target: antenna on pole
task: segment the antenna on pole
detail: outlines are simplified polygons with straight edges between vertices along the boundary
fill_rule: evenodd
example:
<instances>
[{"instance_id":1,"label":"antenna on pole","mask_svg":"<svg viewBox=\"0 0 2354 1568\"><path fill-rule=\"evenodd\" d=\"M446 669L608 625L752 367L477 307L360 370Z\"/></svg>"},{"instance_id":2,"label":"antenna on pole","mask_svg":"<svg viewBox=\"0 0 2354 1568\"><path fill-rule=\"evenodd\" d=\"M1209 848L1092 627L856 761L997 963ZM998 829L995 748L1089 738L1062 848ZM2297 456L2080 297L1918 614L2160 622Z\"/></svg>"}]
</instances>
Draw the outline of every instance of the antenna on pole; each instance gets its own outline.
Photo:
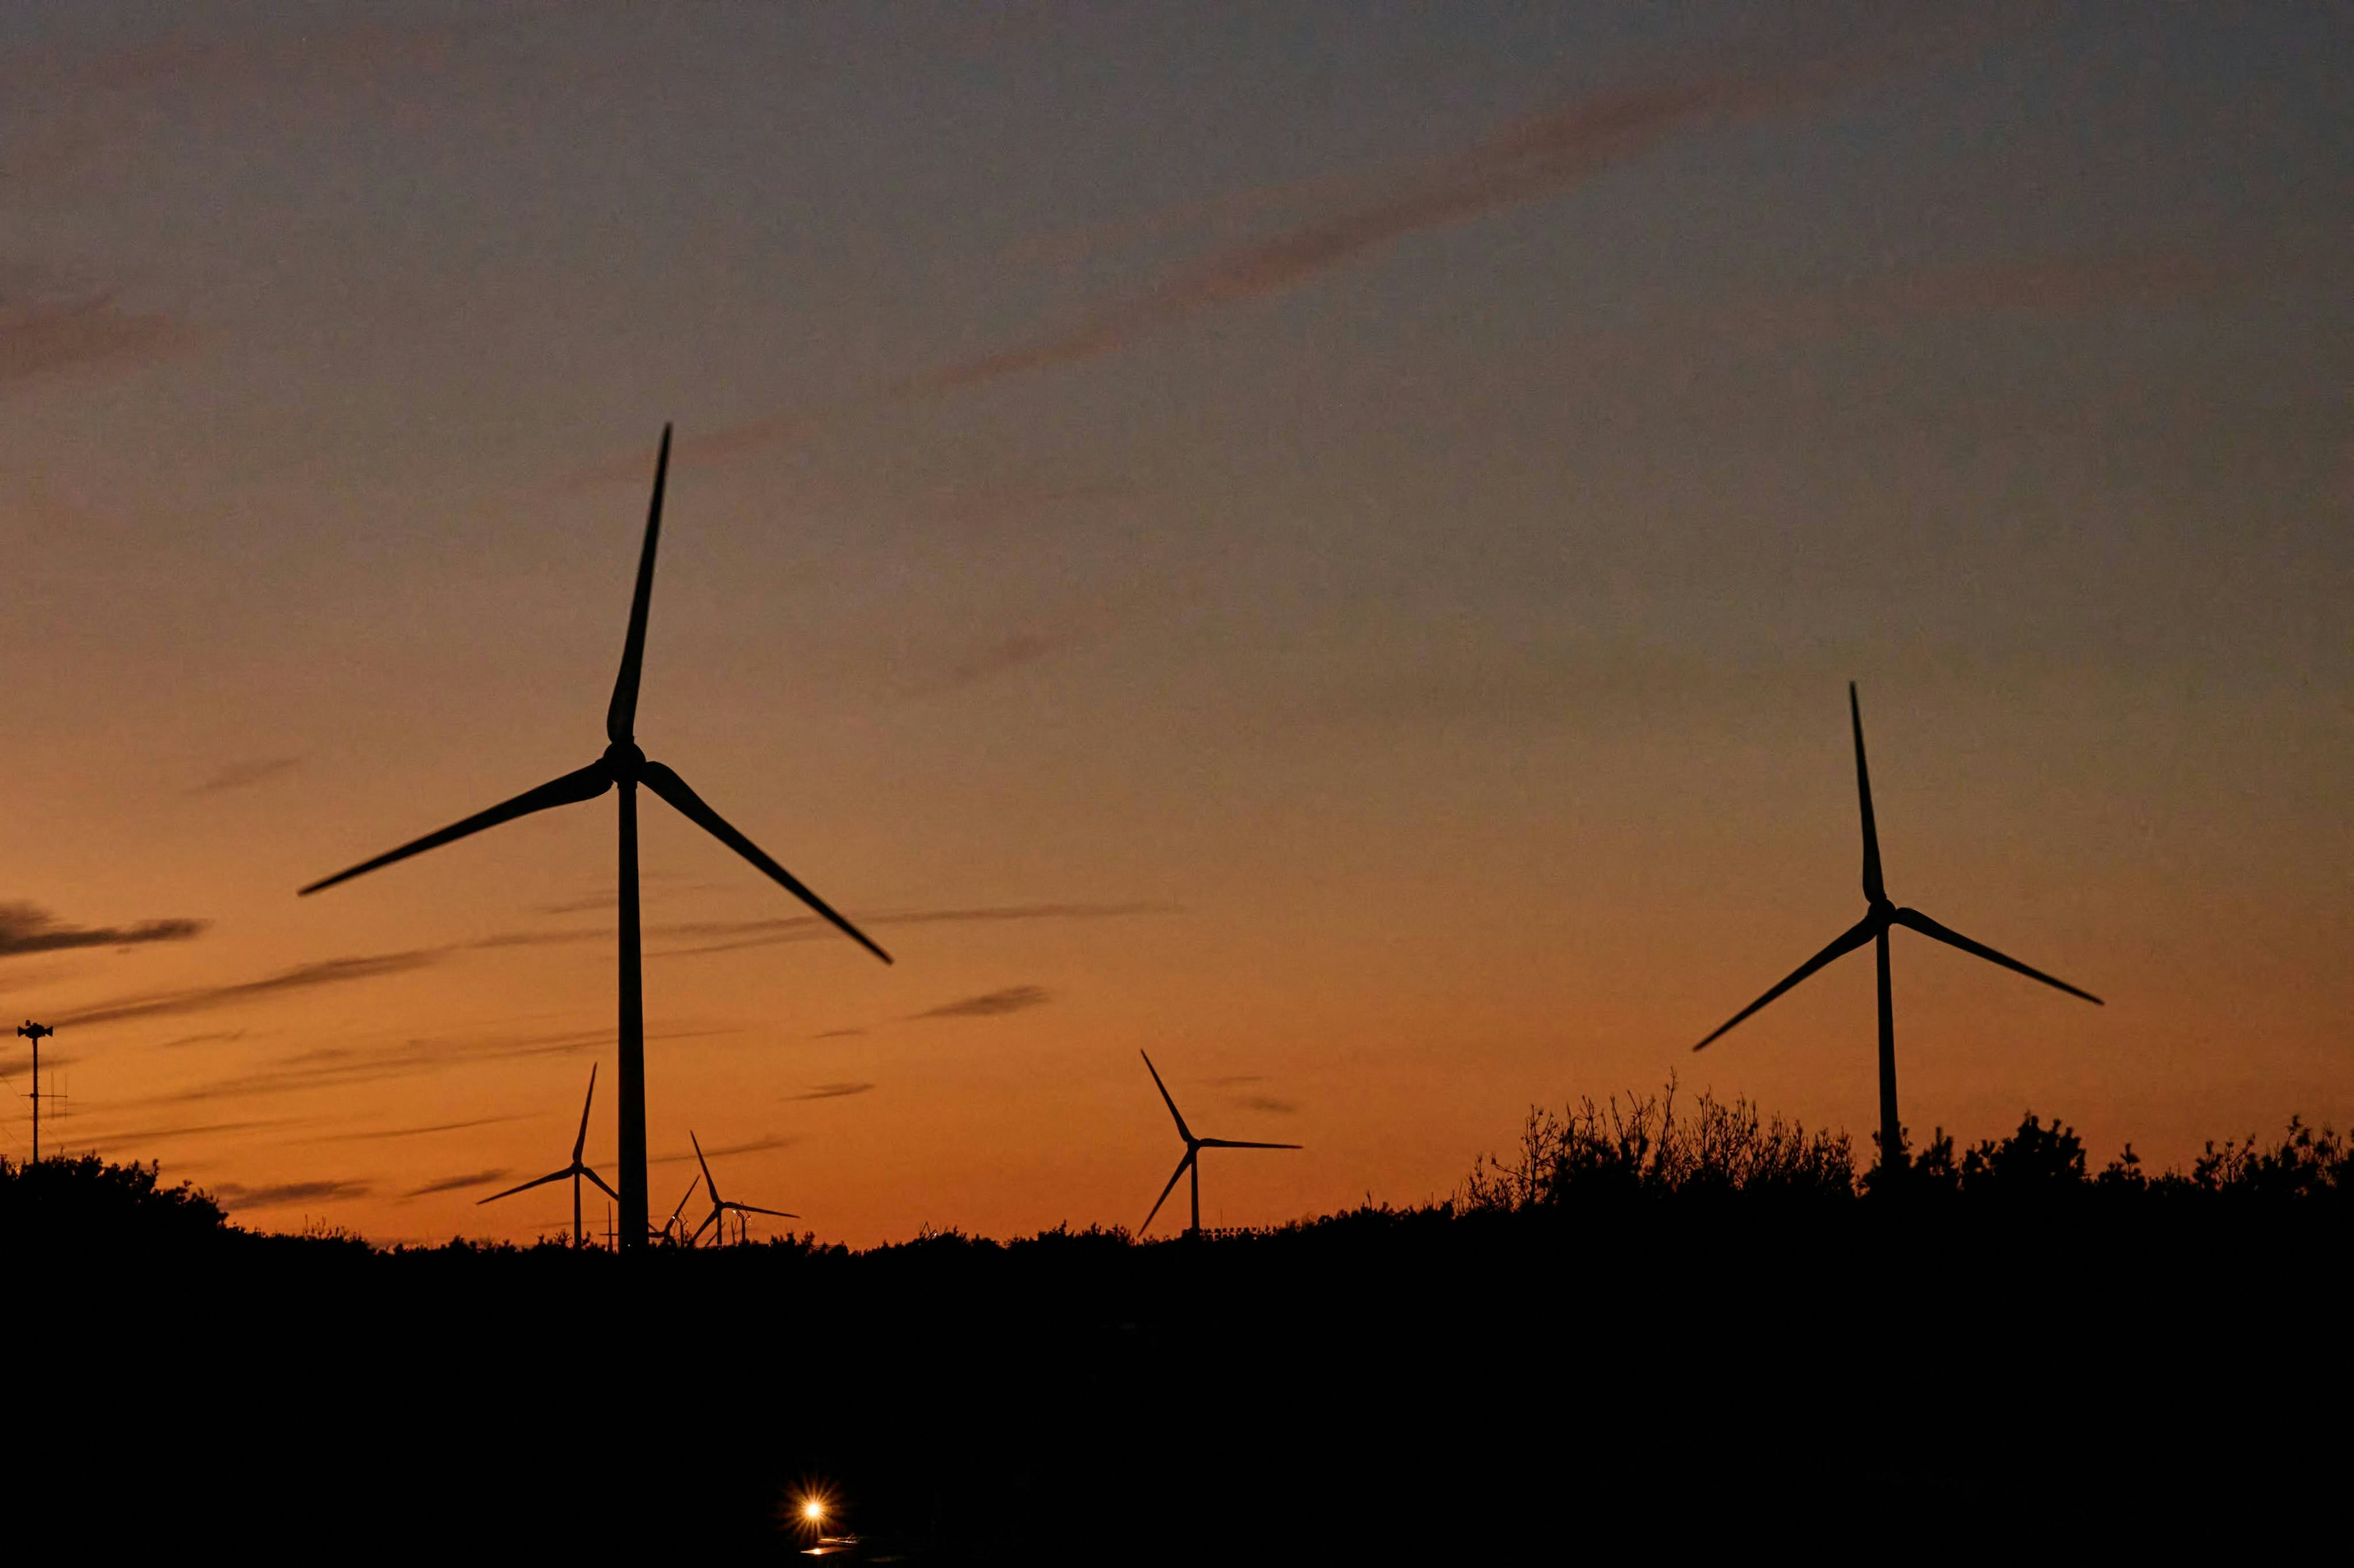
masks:
<instances>
[{"instance_id":1,"label":"antenna on pole","mask_svg":"<svg viewBox=\"0 0 2354 1568\"><path fill-rule=\"evenodd\" d=\"M39 1043L42 1038L55 1035L55 1030L51 1027L27 1019L16 1033L30 1041L32 1051L32 1086L29 1097L32 1102L32 1158L34 1164L39 1161L39 1126L40 1100L38 1058Z\"/></svg>"}]
</instances>

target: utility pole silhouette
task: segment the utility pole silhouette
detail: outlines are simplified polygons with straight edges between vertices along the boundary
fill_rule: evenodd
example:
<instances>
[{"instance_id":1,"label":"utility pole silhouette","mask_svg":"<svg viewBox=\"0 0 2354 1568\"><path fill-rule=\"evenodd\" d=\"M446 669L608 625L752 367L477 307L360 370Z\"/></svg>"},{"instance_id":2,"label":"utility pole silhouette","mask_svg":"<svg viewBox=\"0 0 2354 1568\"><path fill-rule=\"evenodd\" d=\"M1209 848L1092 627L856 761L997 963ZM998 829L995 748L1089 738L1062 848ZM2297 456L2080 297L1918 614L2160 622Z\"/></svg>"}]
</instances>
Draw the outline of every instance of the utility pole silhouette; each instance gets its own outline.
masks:
<instances>
[{"instance_id":1,"label":"utility pole silhouette","mask_svg":"<svg viewBox=\"0 0 2354 1568\"><path fill-rule=\"evenodd\" d=\"M55 1030L51 1027L27 1019L16 1033L31 1042L32 1056L32 1086L29 1097L32 1102L32 1161L37 1164L39 1160L40 1093L38 1054L40 1039L55 1035Z\"/></svg>"}]
</instances>

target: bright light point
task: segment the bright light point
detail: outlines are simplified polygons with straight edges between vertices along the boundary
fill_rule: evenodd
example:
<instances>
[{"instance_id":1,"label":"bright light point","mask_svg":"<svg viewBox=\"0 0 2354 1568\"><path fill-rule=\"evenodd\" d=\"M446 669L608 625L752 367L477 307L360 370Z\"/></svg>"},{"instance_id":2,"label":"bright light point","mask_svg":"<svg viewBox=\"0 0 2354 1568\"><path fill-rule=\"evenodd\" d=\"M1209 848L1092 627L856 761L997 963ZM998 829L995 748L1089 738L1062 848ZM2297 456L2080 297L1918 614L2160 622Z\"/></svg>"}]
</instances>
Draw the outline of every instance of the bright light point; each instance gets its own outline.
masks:
<instances>
[{"instance_id":1,"label":"bright light point","mask_svg":"<svg viewBox=\"0 0 2354 1568\"><path fill-rule=\"evenodd\" d=\"M824 1510L822 1503L815 1499L810 1499L803 1504L801 1513L806 1520L815 1522L822 1519Z\"/></svg>"}]
</instances>

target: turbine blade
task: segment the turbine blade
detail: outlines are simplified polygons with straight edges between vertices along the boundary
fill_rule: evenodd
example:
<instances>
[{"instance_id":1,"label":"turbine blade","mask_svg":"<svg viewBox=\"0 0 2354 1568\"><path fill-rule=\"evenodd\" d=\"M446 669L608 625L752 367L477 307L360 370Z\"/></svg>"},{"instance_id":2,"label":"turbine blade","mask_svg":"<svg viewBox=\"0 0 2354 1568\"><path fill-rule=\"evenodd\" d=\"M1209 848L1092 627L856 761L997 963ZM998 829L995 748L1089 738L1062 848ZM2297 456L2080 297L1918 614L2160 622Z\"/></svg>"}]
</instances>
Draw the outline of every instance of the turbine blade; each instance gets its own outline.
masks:
<instances>
[{"instance_id":1,"label":"turbine blade","mask_svg":"<svg viewBox=\"0 0 2354 1568\"><path fill-rule=\"evenodd\" d=\"M1911 908L1897 908L1893 916L1893 922L2097 1005L2105 1005L2102 999L2012 959L1990 948L1968 938Z\"/></svg>"},{"instance_id":2,"label":"turbine blade","mask_svg":"<svg viewBox=\"0 0 2354 1568\"><path fill-rule=\"evenodd\" d=\"M691 1179L690 1185L674 1209L668 1224L675 1224L683 1212L686 1202L690 1200L697 1185L701 1183L702 1177Z\"/></svg>"},{"instance_id":3,"label":"turbine blade","mask_svg":"<svg viewBox=\"0 0 2354 1568\"><path fill-rule=\"evenodd\" d=\"M478 1201L478 1206L545 1184L567 1179L573 1174L570 1167L567 1169L540 1177Z\"/></svg>"},{"instance_id":4,"label":"turbine blade","mask_svg":"<svg viewBox=\"0 0 2354 1568\"><path fill-rule=\"evenodd\" d=\"M1191 1145L1196 1142L1188 1127L1147 1054L1140 1051L1165 1103L1170 1110L1182 1137Z\"/></svg>"},{"instance_id":5,"label":"turbine blade","mask_svg":"<svg viewBox=\"0 0 2354 1568\"><path fill-rule=\"evenodd\" d=\"M572 1158L576 1166L579 1165L584 1149L593 1096L597 1065L593 1063L591 1075Z\"/></svg>"},{"instance_id":6,"label":"turbine blade","mask_svg":"<svg viewBox=\"0 0 2354 1568\"><path fill-rule=\"evenodd\" d=\"M1137 1233L1140 1237L1144 1234L1177 1183L1195 1160L1195 1150L1189 1145L1186 1154L1182 1158L1169 1181Z\"/></svg>"},{"instance_id":7,"label":"turbine blade","mask_svg":"<svg viewBox=\"0 0 2354 1568\"><path fill-rule=\"evenodd\" d=\"M1881 903L1886 896L1869 779L1856 683L1849 683L1863 844L1862 888L1868 900Z\"/></svg>"},{"instance_id":8,"label":"turbine blade","mask_svg":"<svg viewBox=\"0 0 2354 1568\"><path fill-rule=\"evenodd\" d=\"M1304 1146L1289 1143L1260 1142L1203 1139L1198 1141L1201 1147L1237 1149L1284 1150L1299 1150Z\"/></svg>"},{"instance_id":9,"label":"turbine blade","mask_svg":"<svg viewBox=\"0 0 2354 1568\"><path fill-rule=\"evenodd\" d=\"M647 761L640 771L641 781L694 822L722 842L886 964L893 961L888 954L720 816L695 792L677 773L659 762Z\"/></svg>"},{"instance_id":10,"label":"turbine blade","mask_svg":"<svg viewBox=\"0 0 2354 1568\"><path fill-rule=\"evenodd\" d=\"M695 1148L703 1180L716 1205L720 1202L720 1198L697 1139L691 1130L690 1139Z\"/></svg>"},{"instance_id":11,"label":"turbine blade","mask_svg":"<svg viewBox=\"0 0 2354 1568\"><path fill-rule=\"evenodd\" d=\"M716 1205L711 1213L697 1226L686 1244L690 1247L698 1244L705 1231L716 1224L720 1219L721 1210Z\"/></svg>"},{"instance_id":12,"label":"turbine blade","mask_svg":"<svg viewBox=\"0 0 2354 1568\"><path fill-rule=\"evenodd\" d=\"M579 1168L580 1173L614 1201L618 1202L621 1201L619 1194L600 1177L593 1168L583 1165Z\"/></svg>"},{"instance_id":13,"label":"turbine blade","mask_svg":"<svg viewBox=\"0 0 2354 1568\"><path fill-rule=\"evenodd\" d=\"M762 1207L730 1201L722 1206L739 1213L757 1213L777 1217L792 1218L801 1218L798 1214L788 1212L769 1210Z\"/></svg>"},{"instance_id":14,"label":"turbine blade","mask_svg":"<svg viewBox=\"0 0 2354 1568\"><path fill-rule=\"evenodd\" d=\"M1832 941L1827 947L1693 1047L1696 1052L1706 1047L1711 1043L1829 963L1872 939L1880 928L1873 916L1869 915Z\"/></svg>"},{"instance_id":15,"label":"turbine blade","mask_svg":"<svg viewBox=\"0 0 2354 1568\"><path fill-rule=\"evenodd\" d=\"M611 788L612 779L601 759L451 825L300 889L298 895L307 895L391 863L535 811L594 799Z\"/></svg>"},{"instance_id":16,"label":"turbine blade","mask_svg":"<svg viewBox=\"0 0 2354 1568\"><path fill-rule=\"evenodd\" d=\"M610 704L607 725L610 741L618 744L632 740L650 601L673 429L667 422L662 436L646 529L635 583L622 661Z\"/></svg>"}]
</instances>

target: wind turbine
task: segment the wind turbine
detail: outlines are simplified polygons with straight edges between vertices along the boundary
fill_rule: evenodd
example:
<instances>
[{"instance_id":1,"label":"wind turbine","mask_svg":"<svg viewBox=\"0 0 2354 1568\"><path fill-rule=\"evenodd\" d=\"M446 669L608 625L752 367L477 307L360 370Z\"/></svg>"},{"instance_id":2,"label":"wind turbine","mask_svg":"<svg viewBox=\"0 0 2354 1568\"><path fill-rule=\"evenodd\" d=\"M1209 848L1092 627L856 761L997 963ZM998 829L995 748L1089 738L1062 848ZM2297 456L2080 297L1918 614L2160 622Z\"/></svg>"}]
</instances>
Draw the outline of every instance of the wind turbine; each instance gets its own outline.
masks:
<instances>
[{"instance_id":1,"label":"wind turbine","mask_svg":"<svg viewBox=\"0 0 2354 1568\"><path fill-rule=\"evenodd\" d=\"M648 1237L641 927L638 878L637 789L642 784L887 964L890 956L720 816L670 768L646 758L633 734L672 430L664 425L620 671L609 705L606 749L597 760L489 809L302 888L302 896L535 811L591 800L619 787L619 1149L622 1245L634 1249Z\"/></svg>"},{"instance_id":2,"label":"wind turbine","mask_svg":"<svg viewBox=\"0 0 2354 1568\"><path fill-rule=\"evenodd\" d=\"M1892 927L1900 926L2100 1006L2101 999L1950 929L1914 909L1894 906L1886 894L1875 824L1856 686L1850 682L1850 698L1862 833L1862 888L1869 906L1863 917L1794 971L1694 1046L1696 1053L1833 960L1870 941L1876 944L1882 1163L1884 1170L1895 1170L1902 1139L1896 1089L1889 935Z\"/></svg>"},{"instance_id":3,"label":"wind turbine","mask_svg":"<svg viewBox=\"0 0 2354 1568\"><path fill-rule=\"evenodd\" d=\"M571 1178L574 1213L574 1237L576 1249L584 1245L581 1208L580 1180L584 1176L610 1197L619 1197L601 1177L584 1162L582 1158L588 1128L597 1069L592 1063L592 1070L570 1163L563 1169L478 1201L478 1207L551 1181Z\"/></svg>"},{"instance_id":4,"label":"wind turbine","mask_svg":"<svg viewBox=\"0 0 2354 1568\"><path fill-rule=\"evenodd\" d=\"M686 1203L691 1198L697 1186L701 1184L702 1177L698 1175L691 1179L690 1184L659 1234L667 1240L675 1240L681 1215Z\"/></svg>"},{"instance_id":5,"label":"wind turbine","mask_svg":"<svg viewBox=\"0 0 2354 1568\"><path fill-rule=\"evenodd\" d=\"M789 1218L800 1218L797 1214L758 1207L725 1199L719 1194L705 1157L694 1134L689 1132L702 1172L702 1180L712 1199L713 1206L710 1213L688 1239L687 1245L692 1247L698 1242L705 1230L718 1223L720 1227L714 1245L725 1245L723 1215L730 1211L741 1217L753 1213Z\"/></svg>"},{"instance_id":6,"label":"wind turbine","mask_svg":"<svg viewBox=\"0 0 2354 1568\"><path fill-rule=\"evenodd\" d=\"M1198 1154L1204 1148L1294 1150L1303 1147L1296 1144L1241 1141L1200 1138L1193 1136L1147 1054L1140 1051L1186 1146L1186 1151L1137 1234L1141 1235L1148 1228L1181 1177L1191 1171L1191 1222L1186 1234L1198 1234L1200 1231L1199 1175Z\"/></svg>"}]
</instances>

